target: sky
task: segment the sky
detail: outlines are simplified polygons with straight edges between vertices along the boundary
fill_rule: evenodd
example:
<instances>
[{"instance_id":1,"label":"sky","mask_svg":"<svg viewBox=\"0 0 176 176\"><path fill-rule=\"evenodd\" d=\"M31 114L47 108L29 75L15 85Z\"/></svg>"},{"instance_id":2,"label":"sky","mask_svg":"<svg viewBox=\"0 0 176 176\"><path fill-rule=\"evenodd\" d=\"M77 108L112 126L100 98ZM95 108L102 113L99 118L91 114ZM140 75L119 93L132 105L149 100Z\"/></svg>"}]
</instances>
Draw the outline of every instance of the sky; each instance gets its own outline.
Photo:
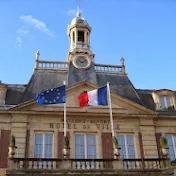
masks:
<instances>
[{"instance_id":1,"label":"sky","mask_svg":"<svg viewBox=\"0 0 176 176\"><path fill-rule=\"evenodd\" d=\"M92 51L95 55L95 63L117 65L121 65L120 58L124 56L125 60L126 71L135 88L140 89L167 89L176 90L176 39L176 0L80 0L80 8L83 16L88 22L92 29L90 42ZM67 28L71 21L76 16L77 0L0 0L0 79L3 83L12 84L27 84L33 73L35 62L35 55L36 51L40 50L40 60L57 61L67 61L67 55L69 51L69 39L67 35Z\"/></svg>"}]
</instances>

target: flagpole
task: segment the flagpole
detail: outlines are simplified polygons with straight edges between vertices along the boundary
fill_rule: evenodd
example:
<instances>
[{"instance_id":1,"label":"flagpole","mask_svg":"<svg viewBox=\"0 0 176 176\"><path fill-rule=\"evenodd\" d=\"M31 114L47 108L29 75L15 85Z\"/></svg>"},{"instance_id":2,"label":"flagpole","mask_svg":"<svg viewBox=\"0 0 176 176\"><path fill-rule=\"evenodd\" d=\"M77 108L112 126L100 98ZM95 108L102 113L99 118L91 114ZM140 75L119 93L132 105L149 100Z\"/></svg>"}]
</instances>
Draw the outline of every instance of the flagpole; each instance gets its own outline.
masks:
<instances>
[{"instance_id":1,"label":"flagpole","mask_svg":"<svg viewBox=\"0 0 176 176\"><path fill-rule=\"evenodd\" d=\"M111 101L110 92L109 82L107 82L108 96L109 112L110 114L110 120L112 133L112 137L116 136L114 134L114 127L112 113Z\"/></svg>"},{"instance_id":2,"label":"flagpole","mask_svg":"<svg viewBox=\"0 0 176 176\"><path fill-rule=\"evenodd\" d=\"M67 129L66 120L66 102L65 100L64 107L64 137L66 137L66 129L67 131L66 127ZM64 86L66 84L64 80ZM65 98L66 100L66 97Z\"/></svg>"}]
</instances>

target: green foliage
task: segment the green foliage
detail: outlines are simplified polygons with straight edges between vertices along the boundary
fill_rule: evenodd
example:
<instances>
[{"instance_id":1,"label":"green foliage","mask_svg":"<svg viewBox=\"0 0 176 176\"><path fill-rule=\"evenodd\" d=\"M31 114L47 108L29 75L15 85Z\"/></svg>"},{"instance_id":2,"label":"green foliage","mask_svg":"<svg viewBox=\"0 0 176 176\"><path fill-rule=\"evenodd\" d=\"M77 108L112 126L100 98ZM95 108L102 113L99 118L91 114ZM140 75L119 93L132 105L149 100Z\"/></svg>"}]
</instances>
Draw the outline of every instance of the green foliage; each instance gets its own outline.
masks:
<instances>
[{"instance_id":1,"label":"green foliage","mask_svg":"<svg viewBox=\"0 0 176 176\"><path fill-rule=\"evenodd\" d=\"M63 147L65 148L69 148L69 137L68 136L64 136L63 139Z\"/></svg>"},{"instance_id":2,"label":"green foliage","mask_svg":"<svg viewBox=\"0 0 176 176\"><path fill-rule=\"evenodd\" d=\"M176 159L175 159L171 162L176 163Z\"/></svg>"},{"instance_id":3,"label":"green foliage","mask_svg":"<svg viewBox=\"0 0 176 176\"><path fill-rule=\"evenodd\" d=\"M168 147L167 146L167 141L166 137L162 136L160 139L160 144L162 148Z\"/></svg>"},{"instance_id":4,"label":"green foliage","mask_svg":"<svg viewBox=\"0 0 176 176\"><path fill-rule=\"evenodd\" d=\"M15 147L15 137L16 136L12 135L10 137L10 147Z\"/></svg>"},{"instance_id":5,"label":"green foliage","mask_svg":"<svg viewBox=\"0 0 176 176\"><path fill-rule=\"evenodd\" d=\"M175 109L175 107L173 106L167 106L169 107L165 107L164 110L165 111L174 111Z\"/></svg>"}]
</instances>

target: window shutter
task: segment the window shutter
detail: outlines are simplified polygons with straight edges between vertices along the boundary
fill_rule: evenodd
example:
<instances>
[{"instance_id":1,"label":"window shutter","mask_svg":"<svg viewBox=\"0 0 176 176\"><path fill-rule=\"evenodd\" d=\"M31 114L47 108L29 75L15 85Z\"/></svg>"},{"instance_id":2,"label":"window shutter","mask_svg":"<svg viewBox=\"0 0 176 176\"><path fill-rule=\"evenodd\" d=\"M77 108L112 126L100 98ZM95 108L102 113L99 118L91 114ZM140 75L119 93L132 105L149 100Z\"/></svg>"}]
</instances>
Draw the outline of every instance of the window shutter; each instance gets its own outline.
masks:
<instances>
[{"instance_id":1,"label":"window shutter","mask_svg":"<svg viewBox=\"0 0 176 176\"><path fill-rule=\"evenodd\" d=\"M104 159L109 158L114 158L113 152L112 139L112 133L102 133L102 151L103 157Z\"/></svg>"},{"instance_id":2,"label":"window shutter","mask_svg":"<svg viewBox=\"0 0 176 176\"><path fill-rule=\"evenodd\" d=\"M62 132L58 132L58 158L63 158L63 153L62 151L63 147L63 139L64 133ZM70 136L69 132L67 132L67 136ZM70 156L67 157L70 158Z\"/></svg>"},{"instance_id":3,"label":"window shutter","mask_svg":"<svg viewBox=\"0 0 176 176\"><path fill-rule=\"evenodd\" d=\"M157 145L158 153L159 158L162 158L161 148L160 143L160 137L163 135L160 133L155 133L156 137L156 141Z\"/></svg>"},{"instance_id":4,"label":"window shutter","mask_svg":"<svg viewBox=\"0 0 176 176\"><path fill-rule=\"evenodd\" d=\"M0 145L0 168L7 168L8 158L8 149L10 141L10 137L11 131L9 130L1 130Z\"/></svg>"},{"instance_id":5,"label":"window shutter","mask_svg":"<svg viewBox=\"0 0 176 176\"><path fill-rule=\"evenodd\" d=\"M140 146L141 158L144 158L144 151L143 147L142 136L141 132L138 133L139 142Z\"/></svg>"}]
</instances>

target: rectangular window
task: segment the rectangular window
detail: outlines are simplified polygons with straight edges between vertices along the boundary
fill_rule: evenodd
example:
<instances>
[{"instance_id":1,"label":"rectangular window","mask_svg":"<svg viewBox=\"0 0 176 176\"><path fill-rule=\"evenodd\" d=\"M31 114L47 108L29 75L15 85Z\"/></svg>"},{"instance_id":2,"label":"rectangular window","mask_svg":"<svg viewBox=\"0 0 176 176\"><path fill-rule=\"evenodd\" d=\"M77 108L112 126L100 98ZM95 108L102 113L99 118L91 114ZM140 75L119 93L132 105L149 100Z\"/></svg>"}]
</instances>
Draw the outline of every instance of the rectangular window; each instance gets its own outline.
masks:
<instances>
[{"instance_id":1,"label":"rectangular window","mask_svg":"<svg viewBox=\"0 0 176 176\"><path fill-rule=\"evenodd\" d=\"M175 160L176 156L176 135L166 135L167 143L168 141L169 152L169 156L171 161L174 160Z\"/></svg>"},{"instance_id":2,"label":"rectangular window","mask_svg":"<svg viewBox=\"0 0 176 176\"><path fill-rule=\"evenodd\" d=\"M73 36L73 42L75 42L75 34L74 30L72 34Z\"/></svg>"},{"instance_id":3,"label":"rectangular window","mask_svg":"<svg viewBox=\"0 0 176 176\"><path fill-rule=\"evenodd\" d=\"M132 159L130 158L135 158L135 152L134 143L134 139L133 135L128 134L130 135L123 134L125 135L118 135L117 137L120 149L120 157L125 159L126 158L127 158Z\"/></svg>"},{"instance_id":4,"label":"rectangular window","mask_svg":"<svg viewBox=\"0 0 176 176\"><path fill-rule=\"evenodd\" d=\"M78 31L78 41L83 42L84 42L84 31Z\"/></svg>"},{"instance_id":5,"label":"rectangular window","mask_svg":"<svg viewBox=\"0 0 176 176\"><path fill-rule=\"evenodd\" d=\"M169 96L160 96L160 106L163 111L165 107L167 107L171 106L171 100Z\"/></svg>"},{"instance_id":6,"label":"rectangular window","mask_svg":"<svg viewBox=\"0 0 176 176\"><path fill-rule=\"evenodd\" d=\"M92 134L75 134L75 158L78 159L95 159L97 154L96 153L96 135Z\"/></svg>"},{"instance_id":7,"label":"rectangular window","mask_svg":"<svg viewBox=\"0 0 176 176\"><path fill-rule=\"evenodd\" d=\"M35 136L34 152L34 158L52 158L53 144L53 134L51 133L36 133Z\"/></svg>"}]
</instances>

